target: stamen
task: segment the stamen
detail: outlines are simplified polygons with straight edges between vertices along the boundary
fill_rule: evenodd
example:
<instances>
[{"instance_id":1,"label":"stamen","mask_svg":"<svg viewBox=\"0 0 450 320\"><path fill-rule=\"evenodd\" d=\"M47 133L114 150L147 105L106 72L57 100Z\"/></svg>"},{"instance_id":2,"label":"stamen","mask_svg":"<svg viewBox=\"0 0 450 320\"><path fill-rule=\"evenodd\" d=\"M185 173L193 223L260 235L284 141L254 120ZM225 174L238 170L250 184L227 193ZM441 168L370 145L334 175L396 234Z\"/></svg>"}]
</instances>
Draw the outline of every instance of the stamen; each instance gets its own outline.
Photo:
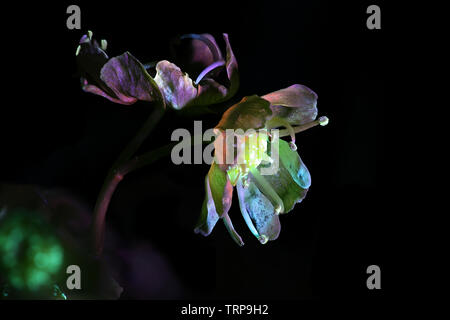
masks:
<instances>
[{"instance_id":1,"label":"stamen","mask_svg":"<svg viewBox=\"0 0 450 320\"><path fill-rule=\"evenodd\" d=\"M76 50L76 55L77 57L80 51L81 47L79 44Z\"/></svg>"},{"instance_id":2,"label":"stamen","mask_svg":"<svg viewBox=\"0 0 450 320\"><path fill-rule=\"evenodd\" d=\"M246 208L244 196L244 191L242 188L242 184L241 179L239 179L238 184L238 190L242 190L242 194L243 195L239 194L239 204L241 211L241 212L248 227L254 236L258 239L260 239L260 235L256 229Z\"/></svg>"},{"instance_id":3,"label":"stamen","mask_svg":"<svg viewBox=\"0 0 450 320\"><path fill-rule=\"evenodd\" d=\"M292 127L294 132L297 133L301 132L316 126L319 125L324 126L328 124L329 120L326 116L323 116L318 119L314 121L298 126ZM289 136L292 134L290 130L285 130L285 129L279 131L279 137Z\"/></svg>"},{"instance_id":4,"label":"stamen","mask_svg":"<svg viewBox=\"0 0 450 320\"><path fill-rule=\"evenodd\" d=\"M239 235L235 230L231 221L227 213L224 213L222 217L223 219L223 221L230 235L237 244L242 247L244 244L241 237Z\"/></svg>"},{"instance_id":5,"label":"stamen","mask_svg":"<svg viewBox=\"0 0 450 320\"><path fill-rule=\"evenodd\" d=\"M225 65L225 61L221 60L213 63L204 69L199 75L195 81L195 83L197 86L199 82L211 71L221 66Z\"/></svg>"},{"instance_id":6,"label":"stamen","mask_svg":"<svg viewBox=\"0 0 450 320\"><path fill-rule=\"evenodd\" d=\"M282 132L286 132L291 138L291 144L290 142L291 149L295 151L297 148L295 144L295 133L294 129L287 120L284 119L279 117L274 117L267 123L268 129L274 128L276 127L283 126L287 129L285 130L280 130L280 134Z\"/></svg>"},{"instance_id":7,"label":"stamen","mask_svg":"<svg viewBox=\"0 0 450 320\"><path fill-rule=\"evenodd\" d=\"M275 212L277 215L284 212L284 205L282 200L271 186L258 171L256 168L252 168L250 171L255 180L255 182L259 190L267 197L274 207L275 208Z\"/></svg>"}]
</instances>

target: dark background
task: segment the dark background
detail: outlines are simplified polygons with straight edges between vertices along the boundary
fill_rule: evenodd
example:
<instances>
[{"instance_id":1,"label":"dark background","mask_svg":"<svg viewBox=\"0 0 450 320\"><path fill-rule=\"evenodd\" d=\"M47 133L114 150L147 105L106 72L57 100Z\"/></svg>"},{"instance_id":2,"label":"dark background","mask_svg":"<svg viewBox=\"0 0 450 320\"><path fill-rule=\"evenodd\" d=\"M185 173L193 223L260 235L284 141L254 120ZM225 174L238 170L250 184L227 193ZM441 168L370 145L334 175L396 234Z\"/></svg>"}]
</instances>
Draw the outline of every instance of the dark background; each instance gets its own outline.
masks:
<instances>
[{"instance_id":1,"label":"dark background","mask_svg":"<svg viewBox=\"0 0 450 320\"><path fill-rule=\"evenodd\" d=\"M262 246L250 233L240 215L238 204L235 200L229 216L246 244L243 248L237 247L220 222L208 238L192 233L204 198L203 179L209 169L207 165L175 166L166 158L125 178L114 196L107 216L108 230L118 238L122 252L142 252L143 263L123 263L118 268L125 290L122 298L236 298L269 299L334 298L377 296L389 293L390 265L385 253L388 246L386 235L387 212L383 209L383 137L385 58L385 35L389 27L389 12L378 2L296 1L220 2L213 4L194 2L175 3L150 1L95 4L84 1L53 4L13 5L4 12L14 18L3 30L3 98L0 110L1 182L33 184L49 188L63 188L93 208L100 187L111 164L148 115L153 106L141 102L128 106L116 105L106 99L82 92L76 72L75 52L79 38L88 30L93 30L95 39L108 39L108 55L113 56L129 51L143 62L169 58L169 40L184 33L212 33L222 45L221 32L227 32L239 65L242 86L230 105L246 95L261 95L298 83L308 86L317 93L319 114L328 116L330 124L297 135L299 153L312 174L312 186L305 200L290 213L281 217L282 230L279 239ZM193 132L193 121L201 117L183 117L170 111L141 149L145 151L169 143L171 131L181 126ZM380 265L382 272L382 292L369 291L366 287L366 267L372 264ZM366 29L366 7L371 4L380 4L382 12L382 30ZM66 29L67 5L80 4L82 30ZM220 113L202 118L205 129L213 126L221 119ZM141 281L155 287L144 289L135 284ZM115 246L109 245L106 254L115 254Z\"/></svg>"}]
</instances>

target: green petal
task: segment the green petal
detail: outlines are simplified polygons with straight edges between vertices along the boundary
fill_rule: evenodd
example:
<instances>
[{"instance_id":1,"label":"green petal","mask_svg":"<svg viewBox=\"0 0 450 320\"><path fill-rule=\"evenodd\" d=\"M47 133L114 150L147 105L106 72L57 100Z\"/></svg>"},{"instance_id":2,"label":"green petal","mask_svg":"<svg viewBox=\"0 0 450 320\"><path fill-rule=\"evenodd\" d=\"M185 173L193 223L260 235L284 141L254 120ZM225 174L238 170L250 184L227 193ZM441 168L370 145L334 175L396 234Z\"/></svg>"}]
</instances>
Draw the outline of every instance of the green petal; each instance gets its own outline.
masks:
<instances>
[{"instance_id":1,"label":"green petal","mask_svg":"<svg viewBox=\"0 0 450 320\"><path fill-rule=\"evenodd\" d=\"M261 97L270 102L273 113L273 117L280 117L285 119L292 125L299 125L313 121L317 116L317 94L307 87L299 84L295 84L287 88L279 90Z\"/></svg>"},{"instance_id":2,"label":"green petal","mask_svg":"<svg viewBox=\"0 0 450 320\"><path fill-rule=\"evenodd\" d=\"M221 218L223 214L228 212L231 206L233 188L230 181L228 180L225 172L221 170L219 166L214 162L213 162L209 171L208 174L209 183L212 197L217 214L218 214Z\"/></svg>"},{"instance_id":3,"label":"green petal","mask_svg":"<svg viewBox=\"0 0 450 320\"><path fill-rule=\"evenodd\" d=\"M211 233L219 218L215 208L211 193L208 176L205 179L205 197L202 208L201 215L194 231L203 235L203 236L207 236Z\"/></svg>"},{"instance_id":4,"label":"green petal","mask_svg":"<svg viewBox=\"0 0 450 320\"><path fill-rule=\"evenodd\" d=\"M305 166L297 152L292 150L287 142L280 139L279 142L279 168L276 174L263 176L283 201L284 207L284 213L290 212L295 204L302 201L306 195L311 183L311 178L307 167Z\"/></svg>"},{"instance_id":5,"label":"green petal","mask_svg":"<svg viewBox=\"0 0 450 320\"><path fill-rule=\"evenodd\" d=\"M244 97L241 101L228 109L223 115L219 123L216 127L223 130L230 129L242 129L245 131L249 129L259 129L264 127L268 117L272 115L272 112L270 108L270 102L255 95L252 96Z\"/></svg>"},{"instance_id":6,"label":"green petal","mask_svg":"<svg viewBox=\"0 0 450 320\"><path fill-rule=\"evenodd\" d=\"M280 152L280 161L287 170L288 170L295 182L303 188L308 189L311 184L311 177L309 171L302 161L298 153L298 152L292 150L287 142L283 140L280 140L279 148Z\"/></svg>"},{"instance_id":7,"label":"green petal","mask_svg":"<svg viewBox=\"0 0 450 320\"><path fill-rule=\"evenodd\" d=\"M105 82L107 86L111 89L123 104L132 104L138 100L153 101L162 99L161 94L155 82L147 72L144 66L133 56L128 52L125 53L117 57L110 59L103 67L101 71L101 80Z\"/></svg>"}]
</instances>

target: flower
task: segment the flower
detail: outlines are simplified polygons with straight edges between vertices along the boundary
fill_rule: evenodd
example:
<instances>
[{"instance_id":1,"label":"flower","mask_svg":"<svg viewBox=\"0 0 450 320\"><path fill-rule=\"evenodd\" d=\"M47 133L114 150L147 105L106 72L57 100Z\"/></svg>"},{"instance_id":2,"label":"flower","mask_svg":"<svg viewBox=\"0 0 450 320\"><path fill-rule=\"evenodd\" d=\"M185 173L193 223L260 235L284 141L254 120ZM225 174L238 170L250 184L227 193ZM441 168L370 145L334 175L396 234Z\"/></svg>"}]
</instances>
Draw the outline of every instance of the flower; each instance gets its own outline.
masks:
<instances>
[{"instance_id":1,"label":"flower","mask_svg":"<svg viewBox=\"0 0 450 320\"><path fill-rule=\"evenodd\" d=\"M178 110L191 106L205 106L225 101L233 96L238 87L239 79L236 60L230 45L227 34L223 34L226 45L226 59L224 59L213 37L207 34L201 35L190 34L180 38L200 42L193 45L193 53L190 63L185 64L188 68L199 63L211 63L205 66L194 81L175 64L166 60L159 61L156 65L156 74L154 78L148 73L150 66L146 68L141 62L128 52L116 57L109 58L105 51L108 43L102 39L100 45L92 37L92 32L90 32L82 37L76 52L77 60L81 74L81 84L84 91L103 96L113 102L126 105L132 104L139 100L148 101L162 101L168 106ZM215 76L221 75L226 72L226 84L219 83ZM212 60L207 57L213 56Z\"/></svg>"},{"instance_id":2,"label":"flower","mask_svg":"<svg viewBox=\"0 0 450 320\"><path fill-rule=\"evenodd\" d=\"M189 34L181 36L178 46L174 49L176 62L185 70L195 76L195 81L177 65L166 60L160 61L156 66L156 73L155 80L163 93L167 103L178 110L187 106L206 106L225 101L232 97L238 89L239 83L238 65L230 44L228 34L223 33L223 37L226 44L225 59L213 36L209 34Z\"/></svg>"},{"instance_id":3,"label":"flower","mask_svg":"<svg viewBox=\"0 0 450 320\"><path fill-rule=\"evenodd\" d=\"M233 189L236 185L239 200L240 210L250 230L261 243L277 239L280 231L279 215L291 211L295 205L304 199L311 184L311 175L296 151L295 134L316 125L326 125L328 120L325 116L315 120L317 113L317 95L307 87L300 85L295 85L260 97L255 95L246 97L226 111L216 128L215 157L205 181L206 194L200 218L194 232L209 235L220 217L233 239L242 247L243 241L235 230L228 214L232 201ZM276 133L268 130L280 127L286 128L278 132L280 136L291 135L291 143L277 139ZM267 174L263 174L276 161L279 167ZM270 151L267 146L270 141ZM234 130L230 136L230 129Z\"/></svg>"}]
</instances>

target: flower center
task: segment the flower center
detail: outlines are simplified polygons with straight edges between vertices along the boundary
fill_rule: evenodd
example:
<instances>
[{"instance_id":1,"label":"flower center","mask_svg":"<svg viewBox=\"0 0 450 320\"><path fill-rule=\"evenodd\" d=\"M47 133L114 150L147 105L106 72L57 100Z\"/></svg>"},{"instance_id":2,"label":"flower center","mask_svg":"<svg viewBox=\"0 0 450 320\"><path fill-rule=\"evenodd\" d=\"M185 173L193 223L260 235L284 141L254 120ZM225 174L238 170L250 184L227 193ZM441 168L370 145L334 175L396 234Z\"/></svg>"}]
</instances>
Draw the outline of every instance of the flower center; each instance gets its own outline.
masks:
<instances>
[{"instance_id":1,"label":"flower center","mask_svg":"<svg viewBox=\"0 0 450 320\"><path fill-rule=\"evenodd\" d=\"M226 170L229 179L233 186L235 186L239 178L245 178L250 170L255 169L264 161L268 159L267 150L268 134L266 130L261 130L257 131L253 130L249 130L245 133L241 130L235 130L227 130L215 139L215 158L218 164L223 166Z\"/></svg>"}]
</instances>

